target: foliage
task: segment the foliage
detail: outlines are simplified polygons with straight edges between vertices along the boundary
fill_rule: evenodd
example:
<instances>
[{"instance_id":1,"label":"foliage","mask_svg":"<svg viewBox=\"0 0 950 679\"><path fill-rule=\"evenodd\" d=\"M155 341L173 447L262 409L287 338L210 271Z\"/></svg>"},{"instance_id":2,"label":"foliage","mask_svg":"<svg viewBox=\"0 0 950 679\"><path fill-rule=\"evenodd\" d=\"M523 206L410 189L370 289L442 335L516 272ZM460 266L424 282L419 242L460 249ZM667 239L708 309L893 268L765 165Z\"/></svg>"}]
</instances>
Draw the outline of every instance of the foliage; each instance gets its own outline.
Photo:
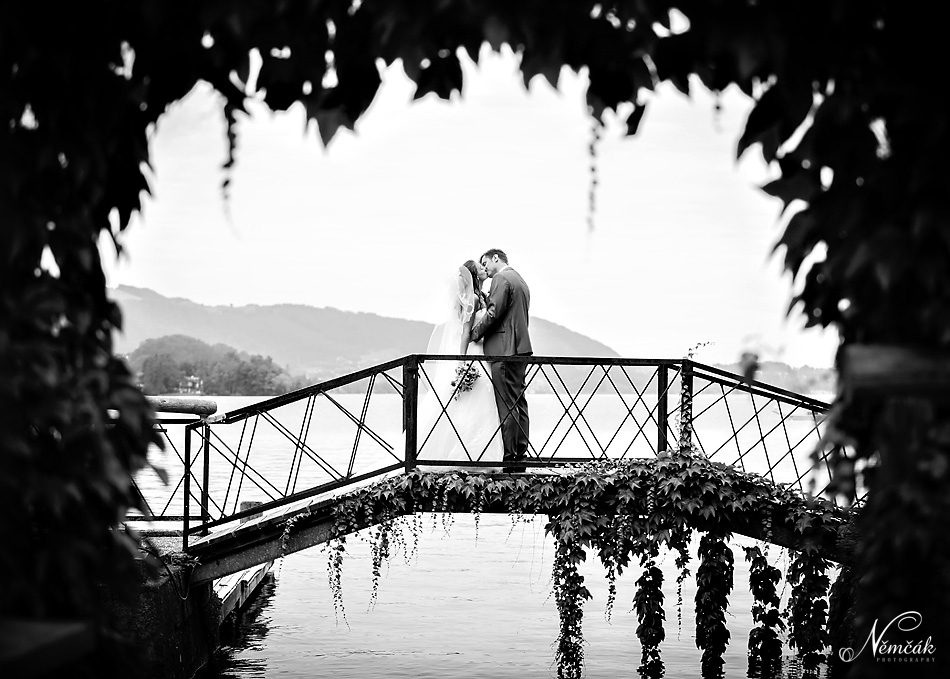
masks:
<instances>
[{"instance_id":1,"label":"foliage","mask_svg":"<svg viewBox=\"0 0 950 679\"><path fill-rule=\"evenodd\" d=\"M749 634L749 665L750 675L767 679L779 676L781 670L782 650L783 646L781 636L785 629L780 610L780 598L776 590L777 585L782 577L781 571L770 564L760 548L755 546L744 548L745 556L750 565L749 585L755 601L752 612L754 626ZM830 619L828 627L832 627Z\"/></svg>"},{"instance_id":2,"label":"foliage","mask_svg":"<svg viewBox=\"0 0 950 679\"><path fill-rule=\"evenodd\" d=\"M155 395L171 394L177 391L181 382L190 373L172 356L165 353L159 353L146 357L143 362L141 382L143 393Z\"/></svg>"},{"instance_id":3,"label":"foliage","mask_svg":"<svg viewBox=\"0 0 950 679\"><path fill-rule=\"evenodd\" d=\"M177 390L179 381L187 375L195 375L202 379L203 392L216 395L272 395L284 392L297 383L268 357L250 355L223 344L210 345L200 340L180 335L176 335L146 340L128 356L133 369L140 370L144 393L153 394L170 394Z\"/></svg>"},{"instance_id":4,"label":"foliage","mask_svg":"<svg viewBox=\"0 0 950 679\"><path fill-rule=\"evenodd\" d=\"M418 544L419 512L505 512L514 515L547 513L546 531L556 541L552 583L561 626L555 652L560 677L581 677L584 663L583 608L591 594L578 567L591 551L597 554L611 582L636 558L643 568L634 598L642 656L640 674L646 677L661 677L664 669L660 651L665 616L661 573L655 564L660 549L675 550L681 574L685 577L691 531L701 532L696 603L698 645L703 649L703 676L719 676L729 634L724 617L733 577L732 553L724 538L735 527L762 524L778 510L795 518L782 524L803 547L795 561L793 600L790 617L798 650L809 663L827 640L823 605L806 605L824 596L820 580L826 564L814 546L838 530L830 510L785 487L774 487L762 479L681 451L657 458L592 463L571 467L566 474L492 478L484 475L413 473L381 481L348 494L335 506L328 569L335 605L342 611L341 577L347 535L371 526L373 589L371 597L375 600L382 563L400 551L406 553ZM775 620L774 571L756 566L760 586L753 586L755 609L766 613L756 619L772 630L781 629ZM775 647L762 633L763 657L771 658ZM611 587L606 604L609 614L616 590Z\"/></svg>"},{"instance_id":5,"label":"foliage","mask_svg":"<svg viewBox=\"0 0 950 679\"><path fill-rule=\"evenodd\" d=\"M696 646L703 649L702 662L702 675L704 679L723 677L723 657L731 635L726 626L725 613L728 603L728 595L733 586L733 555L724 537L708 533L701 538L699 550L700 564L697 570L696 615Z\"/></svg>"},{"instance_id":6,"label":"foliage","mask_svg":"<svg viewBox=\"0 0 950 679\"><path fill-rule=\"evenodd\" d=\"M807 548L797 554L791 563L787 577L792 586L791 596L788 608L789 616L789 646L797 649L801 659L804 676L818 677L819 664L824 660L823 650L827 647L830 638L827 627L827 613L828 603L826 599L830 582L826 572L829 565L824 559L814 558Z\"/></svg>"},{"instance_id":7,"label":"foliage","mask_svg":"<svg viewBox=\"0 0 950 679\"><path fill-rule=\"evenodd\" d=\"M662 589L663 573L656 565L655 559L651 556L644 559L642 573L637 582L637 592L634 598L634 604L639 623L636 632L641 645L641 663L637 672L644 677L656 678L663 676L665 667L661 657L659 647L665 637L663 622L665 618Z\"/></svg>"},{"instance_id":8,"label":"foliage","mask_svg":"<svg viewBox=\"0 0 950 679\"><path fill-rule=\"evenodd\" d=\"M584 583L584 577L578 571L578 563L586 558L585 552L575 541L568 539L557 540L553 572L554 594L560 621L559 634L556 643L556 659L558 667L558 679L579 679L583 674L584 653L582 628L583 616L583 602L593 597Z\"/></svg>"},{"instance_id":9,"label":"foliage","mask_svg":"<svg viewBox=\"0 0 950 679\"><path fill-rule=\"evenodd\" d=\"M716 93L733 85L756 100L736 149L758 148L776 176L764 189L791 209L780 243L786 270L801 281L795 301L809 325L834 326L845 344L882 344L945 350L950 346L950 256L947 154L950 136L940 92L942 27L924 0L782 0L771 2L700 0L422 2L327 0L323 2L139 2L54 3L41 0L4 4L0 10L0 317L0 507L5 518L3 611L35 616L80 615L90 611L90 576L129 566L135 542L113 530L135 498L128 480L144 464L153 415L124 367L112 357L112 334L122 326L118 308L107 298L97 242L106 233L121 250L121 237L147 188L148 134L165 110L203 80L220 92L230 150L223 183L226 191L237 145L236 124L250 95L277 111L300 105L327 144L341 127L352 129L376 97L383 68L399 63L416 86L416 99L431 93L446 99L463 89L462 54L478 60L482 45L513 48L526 83L539 74L556 86L562 66L588 72L587 104L596 120L611 110L622 112L631 135L639 129L652 91L666 81L686 93L698 83ZM883 471L872 480L861 527L857 626L907 606L919 606L936 633L950 628L950 545L943 535L950 513L947 406L926 393L907 404L927 416L907 419L891 398L854 397L845 384L838 404L840 440L853 445L835 471L846 478L869 462ZM251 50L260 56L260 69L251 76ZM863 667L869 673L895 671L887 667Z\"/></svg>"},{"instance_id":10,"label":"foliage","mask_svg":"<svg viewBox=\"0 0 950 679\"><path fill-rule=\"evenodd\" d=\"M7 220L9 203L0 200L0 312L0 545L0 571L4 584L0 597L0 615L55 619L82 616L104 625L106 615L97 583L103 578L112 583L114 596L129 595L139 573L133 561L140 556L138 536L117 528L129 507L147 511L131 482L132 474L145 466L148 443L162 444L153 430L154 419L126 366L112 355L112 330L120 321L119 309L106 299L96 258L79 243L67 256L78 266L57 278L36 269L30 255L37 243L10 237L19 233ZM74 236L67 225L55 238L69 243ZM0 159L8 156L0 146Z\"/></svg>"},{"instance_id":11,"label":"foliage","mask_svg":"<svg viewBox=\"0 0 950 679\"><path fill-rule=\"evenodd\" d=\"M831 635L830 644L833 651L830 658L828 676L835 679L845 676L849 668L847 664L843 662L837 652L840 648L854 648L853 622L854 612L854 573L852 567L844 566L840 571L830 591L827 627Z\"/></svg>"}]
</instances>

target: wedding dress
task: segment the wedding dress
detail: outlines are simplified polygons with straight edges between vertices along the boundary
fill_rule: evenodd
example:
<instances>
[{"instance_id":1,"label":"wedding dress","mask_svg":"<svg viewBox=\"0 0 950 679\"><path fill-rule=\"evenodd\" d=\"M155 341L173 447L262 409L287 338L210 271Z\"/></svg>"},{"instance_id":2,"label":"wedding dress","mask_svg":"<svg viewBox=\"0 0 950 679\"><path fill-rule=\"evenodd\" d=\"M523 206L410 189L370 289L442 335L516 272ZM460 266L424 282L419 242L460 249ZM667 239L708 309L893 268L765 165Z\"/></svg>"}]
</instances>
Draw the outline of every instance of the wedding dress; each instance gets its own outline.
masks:
<instances>
[{"instance_id":1,"label":"wedding dress","mask_svg":"<svg viewBox=\"0 0 950 679\"><path fill-rule=\"evenodd\" d=\"M484 467L455 467L420 465L422 471L441 471L500 472L503 455L503 443L494 391L481 343L468 343L464 366L473 365L479 374L469 391L460 391L452 385L459 362L447 360L422 360L419 374L419 401L417 413L417 460L470 461L486 463ZM427 351L429 355L458 355L461 349L462 334L467 320L475 321L484 311L474 289L471 275L466 267L459 267L458 273L447 282L444 312L446 321L434 329Z\"/></svg>"}]
</instances>

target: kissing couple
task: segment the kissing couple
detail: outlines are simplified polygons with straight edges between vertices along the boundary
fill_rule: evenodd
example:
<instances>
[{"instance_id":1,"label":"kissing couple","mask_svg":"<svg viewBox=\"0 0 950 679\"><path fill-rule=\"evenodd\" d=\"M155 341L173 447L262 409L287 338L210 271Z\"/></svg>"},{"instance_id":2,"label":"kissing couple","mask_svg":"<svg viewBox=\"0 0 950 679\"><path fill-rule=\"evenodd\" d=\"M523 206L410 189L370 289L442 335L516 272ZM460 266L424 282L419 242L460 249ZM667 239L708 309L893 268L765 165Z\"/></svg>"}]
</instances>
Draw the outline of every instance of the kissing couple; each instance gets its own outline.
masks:
<instances>
[{"instance_id":1,"label":"kissing couple","mask_svg":"<svg viewBox=\"0 0 950 679\"><path fill-rule=\"evenodd\" d=\"M529 418L525 390L526 363L492 360L496 357L532 355L532 348L528 329L530 292L522 276L509 265L506 253L499 249L489 249L477 261L469 260L462 264L446 283L446 295L443 310L445 321L435 328L426 354L468 356L464 361L423 361L420 373L420 397L417 422L418 460L477 462L486 466L463 468L483 472L501 471L491 463L514 463L527 458L529 443ZM462 467L423 465L422 470L451 471ZM504 471L525 471L523 466L507 464ZM482 289L486 279L492 280L487 295Z\"/></svg>"}]
</instances>

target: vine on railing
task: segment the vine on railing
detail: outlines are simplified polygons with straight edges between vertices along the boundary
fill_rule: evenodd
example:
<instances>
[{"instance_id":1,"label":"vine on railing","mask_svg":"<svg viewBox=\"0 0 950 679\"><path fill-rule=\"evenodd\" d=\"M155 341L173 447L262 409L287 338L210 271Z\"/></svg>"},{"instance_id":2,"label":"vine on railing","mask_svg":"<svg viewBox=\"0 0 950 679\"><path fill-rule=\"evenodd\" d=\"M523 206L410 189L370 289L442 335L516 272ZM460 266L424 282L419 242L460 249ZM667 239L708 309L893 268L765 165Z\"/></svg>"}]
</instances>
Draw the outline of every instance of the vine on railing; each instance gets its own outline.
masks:
<instances>
[{"instance_id":1,"label":"vine on railing","mask_svg":"<svg viewBox=\"0 0 950 679\"><path fill-rule=\"evenodd\" d=\"M660 651L665 616L661 576L655 561L662 548L676 551L680 586L686 576L692 530L701 532L696 600L697 643L703 650L703 676L722 676L724 650L730 638L724 615L733 579L733 557L726 540L736 526L762 525L779 507L794 519L782 523L781 529L801 542L803 548L791 565L788 579L793 588L788 614L792 641L809 673L816 666L827 643L825 562L813 546L836 532L841 511L807 498L788 487L777 487L758 477L684 452L647 459L601 462L572 466L567 474L496 478L483 475L413 473L388 479L352 492L335 505L328 568L335 604L342 613L341 575L348 534L374 524L381 527L368 534L373 547L373 601L377 592L379 570L386 559L417 544L420 519L405 520L419 512L442 512L444 530L449 530L452 512L507 512L515 516L547 512L546 532L556 540L553 585L560 623L555 655L560 679L580 678L584 668L583 605L592 596L577 566L591 549L598 554L610 580L619 576L635 557L644 568L634 600L643 654L639 673L647 677L661 677L664 669ZM753 610L753 617L765 631L757 635L759 660L774 659L777 634L774 574L756 561L753 567L753 591L760 616ZM608 588L608 616L617 590Z\"/></svg>"}]
</instances>

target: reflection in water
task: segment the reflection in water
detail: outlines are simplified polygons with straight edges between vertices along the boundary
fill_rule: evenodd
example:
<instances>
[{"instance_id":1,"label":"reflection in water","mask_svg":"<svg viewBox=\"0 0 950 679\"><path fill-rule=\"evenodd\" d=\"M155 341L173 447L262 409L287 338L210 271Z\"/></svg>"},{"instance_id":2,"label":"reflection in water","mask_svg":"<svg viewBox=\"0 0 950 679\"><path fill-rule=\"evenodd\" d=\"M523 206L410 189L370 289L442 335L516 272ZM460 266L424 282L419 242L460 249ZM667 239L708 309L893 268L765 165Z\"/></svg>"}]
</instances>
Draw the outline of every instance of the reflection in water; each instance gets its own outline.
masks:
<instances>
[{"instance_id":1,"label":"reflection in water","mask_svg":"<svg viewBox=\"0 0 950 679\"><path fill-rule=\"evenodd\" d=\"M263 652L265 648L265 639L272 623L268 612L276 591L276 578L272 572L265 577L260 588L243 611L230 615L221 626L221 648L217 654L213 664L205 675L205 679L259 679L267 676L267 654Z\"/></svg>"},{"instance_id":2,"label":"reflection in water","mask_svg":"<svg viewBox=\"0 0 950 679\"><path fill-rule=\"evenodd\" d=\"M477 533L471 516L456 514L449 530L442 528L440 515L425 515L416 555L397 554L383 570L377 604L369 605L372 588L371 547L361 532L348 541L343 576L345 615L336 616L327 577L327 553L318 547L290 555L275 563L274 573L231 628L222 634L222 649L213 668L203 679L254 679L276 677L307 679L313 676L380 679L466 679L473 677L512 679L556 677L553 642L557 638L558 614L550 592L553 545L543 531L544 518L514 525L507 515L483 515ZM609 621L604 614L607 586L603 568L592 554L580 569L594 598L584 608L586 679L635 676L641 658L633 601L639 569L634 566L617 581L617 604ZM663 571L667 637L661 648L668 678L700 676L701 653L695 646L695 578L683 582L681 620L678 615L675 559L667 553L658 564ZM735 583L726 616L731 638L724 658L726 679L747 677L747 644L752 625L748 566L740 549L754 542L736 535L731 542L736 556ZM789 561L783 550L772 547L769 560L785 571ZM800 677L801 668L787 657L781 677ZM691 569L694 573L698 557L693 544ZM783 607L791 589L785 584Z\"/></svg>"}]
</instances>

